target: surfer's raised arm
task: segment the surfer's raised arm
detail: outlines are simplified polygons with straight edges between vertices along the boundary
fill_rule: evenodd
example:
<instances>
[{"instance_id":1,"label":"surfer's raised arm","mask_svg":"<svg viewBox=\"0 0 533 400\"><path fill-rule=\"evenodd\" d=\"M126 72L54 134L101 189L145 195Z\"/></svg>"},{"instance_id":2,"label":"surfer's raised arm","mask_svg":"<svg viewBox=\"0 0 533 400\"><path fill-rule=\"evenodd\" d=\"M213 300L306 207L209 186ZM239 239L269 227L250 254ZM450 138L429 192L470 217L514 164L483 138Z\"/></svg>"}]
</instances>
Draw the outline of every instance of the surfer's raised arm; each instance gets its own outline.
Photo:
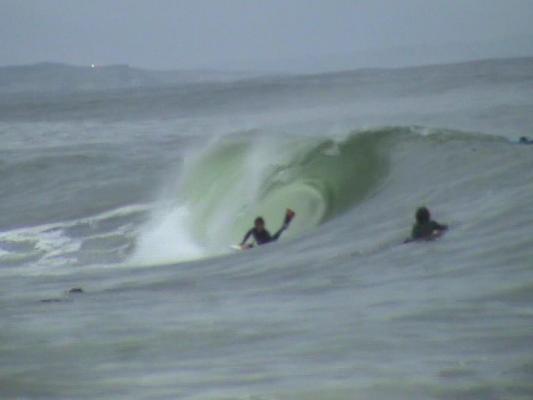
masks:
<instances>
[{"instance_id":1,"label":"surfer's raised arm","mask_svg":"<svg viewBox=\"0 0 533 400\"><path fill-rule=\"evenodd\" d=\"M290 209L287 209L285 217L284 222L281 228L272 236L271 241L275 241L278 240L282 233L288 228L291 221L295 215L294 211Z\"/></svg>"}]
</instances>

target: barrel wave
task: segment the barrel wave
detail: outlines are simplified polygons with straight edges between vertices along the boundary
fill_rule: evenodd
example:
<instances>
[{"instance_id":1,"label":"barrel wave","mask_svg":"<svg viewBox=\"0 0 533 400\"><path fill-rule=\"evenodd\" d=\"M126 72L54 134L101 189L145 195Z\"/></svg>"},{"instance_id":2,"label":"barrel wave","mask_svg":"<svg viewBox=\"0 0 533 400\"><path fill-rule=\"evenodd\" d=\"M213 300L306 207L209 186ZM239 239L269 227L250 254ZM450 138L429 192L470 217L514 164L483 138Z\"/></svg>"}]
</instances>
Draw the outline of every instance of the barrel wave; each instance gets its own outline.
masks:
<instances>
[{"instance_id":1,"label":"barrel wave","mask_svg":"<svg viewBox=\"0 0 533 400\"><path fill-rule=\"evenodd\" d=\"M293 208L299 214L291 230L293 234L315 227L324 221L351 207L371 193L376 187L387 170L387 163L379 148L384 135L354 134L343 140L311 138L297 140L280 138L262 140L255 138L225 138L218 142L192 163L190 171L185 177L183 185L183 200L191 208L197 235L216 241L233 224L231 236L235 241L256 215L263 215L270 223L279 224L285 208ZM213 231L213 222L217 230Z\"/></svg>"},{"instance_id":2,"label":"barrel wave","mask_svg":"<svg viewBox=\"0 0 533 400\"><path fill-rule=\"evenodd\" d=\"M177 189L169 195L165 210L157 219L156 226L148 230L148 241L142 237L139 243L142 253L144 245L151 248L169 234L180 238L180 244L174 246L168 257L193 258L227 251L229 245L240 241L245 231L250 228L256 215L264 217L270 230L276 230L281 224L286 207L296 211L297 217L284 237L294 237L311 230L362 201L376 190L389 168L383 147L389 136L395 132L383 130L378 132L354 132L343 138L307 137L303 138L277 136L265 138L258 133L238 134L216 139L204 150L188 159L181 175ZM161 248L157 253L166 252Z\"/></svg>"}]
</instances>

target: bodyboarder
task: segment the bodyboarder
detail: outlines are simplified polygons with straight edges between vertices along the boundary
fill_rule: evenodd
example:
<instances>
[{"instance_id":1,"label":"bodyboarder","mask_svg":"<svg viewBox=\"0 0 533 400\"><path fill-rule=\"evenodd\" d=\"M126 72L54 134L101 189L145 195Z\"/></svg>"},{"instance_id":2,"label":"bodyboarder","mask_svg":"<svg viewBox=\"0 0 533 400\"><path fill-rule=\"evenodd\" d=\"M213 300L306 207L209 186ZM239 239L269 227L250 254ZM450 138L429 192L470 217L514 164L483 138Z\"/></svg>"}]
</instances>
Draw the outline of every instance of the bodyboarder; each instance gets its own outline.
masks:
<instances>
[{"instance_id":1,"label":"bodyboarder","mask_svg":"<svg viewBox=\"0 0 533 400\"><path fill-rule=\"evenodd\" d=\"M265 220L261 217L257 217L254 222L254 227L249 230L244 237L240 245L241 249L248 249L253 247L255 245L246 243L251 236L257 245L261 245L269 243L278 240L282 233L288 228L290 223L295 216L295 212L291 209L287 209L283 224L281 228L273 235L265 228Z\"/></svg>"}]
</instances>

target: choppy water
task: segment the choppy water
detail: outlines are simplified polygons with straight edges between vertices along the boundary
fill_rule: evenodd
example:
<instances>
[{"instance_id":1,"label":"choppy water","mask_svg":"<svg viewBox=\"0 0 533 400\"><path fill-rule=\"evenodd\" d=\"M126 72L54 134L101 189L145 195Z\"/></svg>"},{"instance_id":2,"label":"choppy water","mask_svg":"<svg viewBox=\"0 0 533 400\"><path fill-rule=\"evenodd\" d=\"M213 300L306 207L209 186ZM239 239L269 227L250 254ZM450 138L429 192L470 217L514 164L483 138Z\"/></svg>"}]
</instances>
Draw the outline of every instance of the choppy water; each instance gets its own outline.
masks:
<instances>
[{"instance_id":1,"label":"choppy water","mask_svg":"<svg viewBox=\"0 0 533 400\"><path fill-rule=\"evenodd\" d=\"M533 147L514 143L519 136L533 136L533 58L393 71L372 71L171 88L47 96L18 95L0 100L0 398L93 399L531 399L533 393ZM231 252L228 245L238 242L257 214L264 215L269 229L276 230L286 207L294 208L298 217L279 243L240 253ZM401 245L410 230L416 207L427 204L438 221L451 225L444 238L430 243ZM84 293L67 293L70 288L82 288Z\"/></svg>"}]
</instances>

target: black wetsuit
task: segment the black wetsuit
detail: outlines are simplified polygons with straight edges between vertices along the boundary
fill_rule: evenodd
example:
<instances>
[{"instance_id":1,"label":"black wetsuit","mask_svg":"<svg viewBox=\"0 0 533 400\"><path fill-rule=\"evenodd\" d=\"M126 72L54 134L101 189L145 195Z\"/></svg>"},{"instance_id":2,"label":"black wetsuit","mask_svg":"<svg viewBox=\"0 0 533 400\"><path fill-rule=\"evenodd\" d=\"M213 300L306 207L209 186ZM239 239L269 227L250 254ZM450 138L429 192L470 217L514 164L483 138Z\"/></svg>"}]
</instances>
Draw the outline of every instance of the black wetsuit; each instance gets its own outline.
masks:
<instances>
[{"instance_id":1,"label":"black wetsuit","mask_svg":"<svg viewBox=\"0 0 533 400\"><path fill-rule=\"evenodd\" d=\"M412 240L428 240L432 239L437 232L441 232L447 229L447 225L442 225L432 220L425 223L417 223L413 226L412 233Z\"/></svg>"},{"instance_id":2,"label":"black wetsuit","mask_svg":"<svg viewBox=\"0 0 533 400\"><path fill-rule=\"evenodd\" d=\"M241 244L244 245L247 240L248 240L250 236L253 236L257 244L261 245L278 240L282 232L286 229L288 225L284 224L280 229L280 230L273 235L270 234L268 230L264 229L262 231L258 231L255 227L249 230L246 234Z\"/></svg>"}]
</instances>

